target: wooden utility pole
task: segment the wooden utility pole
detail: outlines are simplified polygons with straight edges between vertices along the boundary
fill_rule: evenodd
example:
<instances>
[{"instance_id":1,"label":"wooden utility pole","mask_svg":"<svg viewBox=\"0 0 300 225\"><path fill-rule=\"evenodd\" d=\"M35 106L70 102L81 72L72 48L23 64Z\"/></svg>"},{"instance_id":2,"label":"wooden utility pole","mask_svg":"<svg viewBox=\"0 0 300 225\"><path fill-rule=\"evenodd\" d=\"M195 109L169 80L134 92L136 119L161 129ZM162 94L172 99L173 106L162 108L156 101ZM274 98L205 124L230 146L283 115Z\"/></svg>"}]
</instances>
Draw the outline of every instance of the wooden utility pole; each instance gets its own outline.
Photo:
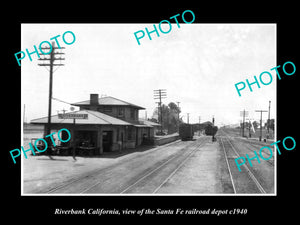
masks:
<instances>
[{"instance_id":1,"label":"wooden utility pole","mask_svg":"<svg viewBox=\"0 0 300 225\"><path fill-rule=\"evenodd\" d=\"M265 110L255 110L255 112L260 112L261 113L260 122L260 134L259 141L261 141L262 137L262 113L265 112L269 112Z\"/></svg>"},{"instance_id":2,"label":"wooden utility pole","mask_svg":"<svg viewBox=\"0 0 300 225\"><path fill-rule=\"evenodd\" d=\"M249 129L249 138L251 138L251 122L250 118L248 118L249 122L248 131Z\"/></svg>"},{"instance_id":3,"label":"wooden utility pole","mask_svg":"<svg viewBox=\"0 0 300 225\"><path fill-rule=\"evenodd\" d=\"M268 116L267 128L268 134L268 139L270 136L269 132L270 122L270 113L271 101L269 101L269 105Z\"/></svg>"},{"instance_id":4,"label":"wooden utility pole","mask_svg":"<svg viewBox=\"0 0 300 225\"><path fill-rule=\"evenodd\" d=\"M49 134L50 134L51 130L51 119L52 101L52 97L53 77L53 67L56 66L61 66L65 65L60 63L56 64L53 62L56 60L66 60L63 58L55 58L55 55L60 54L65 54L60 52L55 52L55 49L64 49L64 47L59 47L61 48L55 47L55 42L52 42L52 47L42 47L41 50L47 50L51 51L50 56L51 57L47 57L45 56L50 54L49 53L45 54L46 53L39 53L44 56L46 57L42 58L37 59L41 61L46 61L46 63L40 63L37 65L42 66L49 67L49 73L50 71L49 80L49 91L48 110L48 120L47 125L44 131L44 137Z\"/></svg>"},{"instance_id":5,"label":"wooden utility pole","mask_svg":"<svg viewBox=\"0 0 300 225\"><path fill-rule=\"evenodd\" d=\"M154 90L154 99L159 99L159 102L158 102L160 110L160 118L161 130L161 134L163 131L163 122L162 107L162 99L165 98L166 98L166 89L157 89L159 90Z\"/></svg>"},{"instance_id":6,"label":"wooden utility pole","mask_svg":"<svg viewBox=\"0 0 300 225\"><path fill-rule=\"evenodd\" d=\"M43 47L39 49L43 52L40 54L46 57L41 58L37 60L44 61L47 63L40 63L37 65L42 66L49 67L49 73L50 71L49 80L49 92L48 111L48 119L47 124L44 130L44 137L50 134L51 132L51 119L52 101L52 97L53 77L53 71L54 73L53 67L56 66L61 66L65 65L60 63L56 64L53 62L56 60L64 60L64 58L55 58L55 55L60 54L65 54L60 52L55 52L55 49L64 49L64 47L55 47L55 42L52 42L52 45L49 47ZM49 140L47 141L48 145L48 155L50 159L52 159L51 154L51 149L52 142ZM50 51L46 53L42 50L47 50ZM49 58L45 56L51 54Z\"/></svg>"},{"instance_id":7,"label":"wooden utility pole","mask_svg":"<svg viewBox=\"0 0 300 225\"><path fill-rule=\"evenodd\" d=\"M241 131L242 132L241 136L244 137L245 135L244 128L245 130L245 117L247 117L249 112L244 110L242 111L240 111L240 116L244 117L243 118L243 120L241 128L242 128Z\"/></svg>"}]
</instances>

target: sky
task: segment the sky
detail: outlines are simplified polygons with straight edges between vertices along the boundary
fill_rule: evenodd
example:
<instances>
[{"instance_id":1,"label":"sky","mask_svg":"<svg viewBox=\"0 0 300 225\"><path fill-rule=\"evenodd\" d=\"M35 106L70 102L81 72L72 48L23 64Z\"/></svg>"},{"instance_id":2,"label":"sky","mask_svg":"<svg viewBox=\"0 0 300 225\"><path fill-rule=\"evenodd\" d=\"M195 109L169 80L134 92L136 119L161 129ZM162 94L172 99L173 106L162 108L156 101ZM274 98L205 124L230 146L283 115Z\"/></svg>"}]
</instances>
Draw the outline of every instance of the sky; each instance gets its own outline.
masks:
<instances>
[{"instance_id":1,"label":"sky","mask_svg":"<svg viewBox=\"0 0 300 225\"><path fill-rule=\"evenodd\" d=\"M146 36L140 40L139 46L133 33L140 30L153 29L153 24L47 24L21 24L21 51L34 51L34 45L38 47L40 43L58 35L59 44L63 49L65 66L57 67L53 75L53 97L68 103L52 100L52 116L64 109L70 111L71 103L88 100L91 93L97 93L101 96L111 96L146 108L146 110L141 110L139 116L151 118L156 105L152 90L167 89L167 98L162 100L164 104L180 102L181 115L186 123L188 112L190 123L197 123L200 117L201 122L210 121L214 115L216 125L238 124L241 120L240 111L249 111L249 118L259 121L260 115L255 110L267 110L271 100L270 118L276 118L276 78L275 71L270 71L276 65L276 24L185 24L181 22L179 28L172 22L172 29L168 34L164 34L159 31L159 38L155 33L151 33L152 41ZM25 104L25 122L48 115L49 77L49 72L46 67L38 66L37 54L31 54L32 62L27 56L21 61L22 115ZM258 77L264 71L268 71L273 75L273 82L269 85L252 86L252 93L247 86L239 96L234 85L239 82L254 81L254 76ZM68 45L63 42L62 35L67 31L72 31L76 38L74 44ZM72 41L72 36L66 35L66 41ZM264 113L263 120L267 120L267 113ZM266 76L262 78L266 82L270 79Z\"/></svg>"}]
</instances>

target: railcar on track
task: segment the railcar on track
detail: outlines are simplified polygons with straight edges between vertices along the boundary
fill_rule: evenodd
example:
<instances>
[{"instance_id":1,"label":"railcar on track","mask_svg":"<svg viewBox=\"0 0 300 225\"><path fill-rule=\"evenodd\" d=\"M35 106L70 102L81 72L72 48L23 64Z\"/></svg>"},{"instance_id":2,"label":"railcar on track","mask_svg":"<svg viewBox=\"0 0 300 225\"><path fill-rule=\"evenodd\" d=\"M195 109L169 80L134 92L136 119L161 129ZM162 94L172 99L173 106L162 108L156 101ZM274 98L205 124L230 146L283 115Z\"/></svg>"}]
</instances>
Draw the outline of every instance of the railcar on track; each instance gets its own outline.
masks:
<instances>
[{"instance_id":1,"label":"railcar on track","mask_svg":"<svg viewBox=\"0 0 300 225\"><path fill-rule=\"evenodd\" d=\"M214 126L210 124L208 124L205 128L205 134L209 136L213 136L217 133L218 127L216 126Z\"/></svg>"},{"instance_id":2,"label":"railcar on track","mask_svg":"<svg viewBox=\"0 0 300 225\"><path fill-rule=\"evenodd\" d=\"M194 133L193 126L190 124L181 124L179 127L179 135L182 141L191 140L193 139Z\"/></svg>"}]
</instances>

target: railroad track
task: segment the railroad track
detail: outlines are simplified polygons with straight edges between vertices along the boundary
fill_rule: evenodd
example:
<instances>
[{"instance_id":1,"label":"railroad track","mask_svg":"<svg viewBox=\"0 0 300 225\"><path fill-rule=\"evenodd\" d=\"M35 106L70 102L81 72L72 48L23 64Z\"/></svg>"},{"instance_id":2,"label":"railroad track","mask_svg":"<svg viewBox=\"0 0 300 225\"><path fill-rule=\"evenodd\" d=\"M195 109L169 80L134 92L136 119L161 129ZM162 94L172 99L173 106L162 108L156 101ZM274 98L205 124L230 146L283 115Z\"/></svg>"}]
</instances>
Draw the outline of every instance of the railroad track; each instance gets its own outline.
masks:
<instances>
[{"instance_id":1,"label":"railroad track","mask_svg":"<svg viewBox=\"0 0 300 225\"><path fill-rule=\"evenodd\" d=\"M83 182L86 178L95 176L93 175L96 174L103 174L108 171L114 168L119 162L116 163L111 165L110 165L107 167L99 169L94 170L86 173L80 176L73 177L60 184L53 187L47 189L47 190L40 191L37 193L46 193L48 194L55 193L60 190L69 186L77 182ZM180 141L176 141L171 143L170 143L156 148L155 151L158 151L165 146L170 146L176 144L180 146L181 144L183 147L183 143ZM132 160L136 160L143 157L143 155L139 154L134 157L127 157L126 159L122 160L122 163L124 163L128 162ZM151 154L152 150L149 151L145 153L148 155Z\"/></svg>"},{"instance_id":2,"label":"railroad track","mask_svg":"<svg viewBox=\"0 0 300 225\"><path fill-rule=\"evenodd\" d=\"M239 189L236 187L241 183L237 181L241 179L245 181L251 181L253 187L254 185L259 193L265 194L267 193L257 178L251 171L246 164L246 163L241 166L245 169L246 173L240 174L243 173L236 170L238 169L232 169L237 166L236 165L234 160L239 157L241 157L240 155L227 136L223 137L219 137L220 142L223 149L226 160L226 162L228 169L231 181L233 188L235 194L239 194ZM243 177L240 176L245 176Z\"/></svg>"},{"instance_id":3,"label":"railroad track","mask_svg":"<svg viewBox=\"0 0 300 225\"><path fill-rule=\"evenodd\" d=\"M126 188L121 192L121 194L134 192L140 185L145 185L142 183L148 179L155 179L155 174L163 171L166 170L170 173L166 176L158 182L159 184L154 188L152 188L152 192L153 194L158 192L167 182L184 164L204 143L205 139L201 141L196 143L192 146L189 147L193 149L190 149L182 154L177 154L173 156L163 163L158 167L146 173L140 178L135 182Z\"/></svg>"},{"instance_id":4,"label":"railroad track","mask_svg":"<svg viewBox=\"0 0 300 225\"><path fill-rule=\"evenodd\" d=\"M244 142L252 146L253 147L255 148L253 149L250 148L246 145L245 147L251 152L256 151L258 153L261 147L264 147L261 145L253 144L250 142ZM269 158L271 154L270 153L266 153L266 151L262 151L261 153L264 158ZM274 166L274 157L271 161L271 159L267 160L264 161L267 162L269 165ZM273 154L273 158L274 156L274 150L272 150ZM275 147L267 146L271 148L271 149ZM257 147L260 146L260 148ZM266 146L268 145L263 145Z\"/></svg>"},{"instance_id":5,"label":"railroad track","mask_svg":"<svg viewBox=\"0 0 300 225\"><path fill-rule=\"evenodd\" d=\"M274 156L274 147L270 146L268 143L262 144L264 143L256 143L256 142L241 138L237 138L242 142L247 144L243 146L246 147L250 152L257 151L255 152L259 153L259 151L262 147L267 146L271 148L272 149L273 147L273 158ZM269 158L271 154L266 151L262 151L261 153L264 158ZM269 165L274 166L274 157L273 159L265 160ZM229 136L223 132L225 131L222 131L223 135L227 137ZM252 146L254 148L249 148L248 145Z\"/></svg>"},{"instance_id":6,"label":"railroad track","mask_svg":"<svg viewBox=\"0 0 300 225\"><path fill-rule=\"evenodd\" d=\"M177 146L182 146L182 148L175 153L156 163L137 176L130 180L130 182L125 185L119 183L120 187L114 194L144 193L157 193L168 181L184 164L203 144L207 140L204 137L203 139L196 141L189 145L185 146L184 142L176 142ZM60 190L66 190L73 185L77 185L80 183L86 183L85 187L76 193L84 194L87 193L94 193L102 182L106 182L106 180L110 178L109 176L110 172L116 165L114 164L106 168L99 170L93 171L82 176L81 177L72 179L47 191L48 194L55 193L60 193ZM135 164L142 155L133 158L129 158L121 162L128 163L135 158ZM96 179L100 177L104 177L101 179ZM163 175L158 176L161 172ZM101 193L98 194L104 194L107 192ZM88 178L90 180L86 182Z\"/></svg>"}]
</instances>

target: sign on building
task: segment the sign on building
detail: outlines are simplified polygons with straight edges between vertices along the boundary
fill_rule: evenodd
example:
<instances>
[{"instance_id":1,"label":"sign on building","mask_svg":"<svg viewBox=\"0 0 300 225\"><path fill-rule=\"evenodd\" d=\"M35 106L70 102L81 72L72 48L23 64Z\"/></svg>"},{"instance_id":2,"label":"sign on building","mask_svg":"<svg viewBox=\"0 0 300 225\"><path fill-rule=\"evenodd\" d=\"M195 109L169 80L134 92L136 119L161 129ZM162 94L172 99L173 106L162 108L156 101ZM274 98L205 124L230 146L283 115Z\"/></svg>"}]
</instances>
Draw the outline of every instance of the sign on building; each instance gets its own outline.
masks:
<instances>
[{"instance_id":1,"label":"sign on building","mask_svg":"<svg viewBox=\"0 0 300 225\"><path fill-rule=\"evenodd\" d=\"M81 114L71 113L68 113L64 114L58 114L58 118L61 119L88 119L88 114Z\"/></svg>"}]
</instances>

